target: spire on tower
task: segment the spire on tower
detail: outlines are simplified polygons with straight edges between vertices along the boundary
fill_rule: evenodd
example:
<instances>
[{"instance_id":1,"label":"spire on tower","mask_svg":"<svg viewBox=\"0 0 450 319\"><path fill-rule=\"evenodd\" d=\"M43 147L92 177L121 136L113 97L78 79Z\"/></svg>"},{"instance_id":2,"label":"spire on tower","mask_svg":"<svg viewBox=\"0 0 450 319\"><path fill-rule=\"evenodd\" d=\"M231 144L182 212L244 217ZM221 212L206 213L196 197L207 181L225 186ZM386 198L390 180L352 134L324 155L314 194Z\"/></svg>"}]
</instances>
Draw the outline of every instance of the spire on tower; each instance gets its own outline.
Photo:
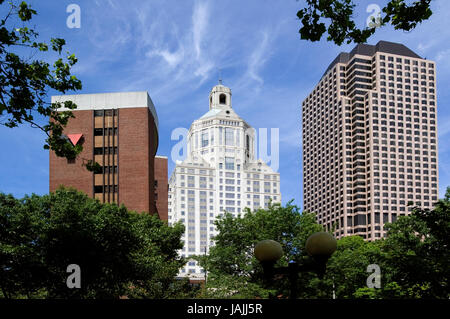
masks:
<instances>
[{"instance_id":1,"label":"spire on tower","mask_svg":"<svg viewBox=\"0 0 450 319\"><path fill-rule=\"evenodd\" d=\"M219 74L219 83L221 86L222 82L222 77L221 70L222 69L218 68Z\"/></svg>"}]
</instances>

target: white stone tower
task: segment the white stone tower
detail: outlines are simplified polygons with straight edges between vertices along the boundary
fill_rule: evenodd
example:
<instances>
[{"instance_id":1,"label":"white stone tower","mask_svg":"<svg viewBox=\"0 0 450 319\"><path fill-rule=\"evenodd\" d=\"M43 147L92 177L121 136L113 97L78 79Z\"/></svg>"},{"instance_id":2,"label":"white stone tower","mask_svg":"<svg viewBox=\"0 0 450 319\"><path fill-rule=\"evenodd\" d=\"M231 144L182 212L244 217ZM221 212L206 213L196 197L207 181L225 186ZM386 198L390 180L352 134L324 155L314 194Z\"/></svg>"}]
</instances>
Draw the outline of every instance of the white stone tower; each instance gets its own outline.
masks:
<instances>
[{"instance_id":1,"label":"white stone tower","mask_svg":"<svg viewBox=\"0 0 450 319\"><path fill-rule=\"evenodd\" d=\"M255 159L255 130L245 121L237 115L232 107L232 94L230 89L220 83L213 87L209 95L209 111L197 120L192 123L188 133L188 145L187 158L181 163L177 164L169 180L169 224L180 221L185 224L186 230L184 238L185 245L180 254L186 257L207 253L210 246L214 244L213 238L217 234L214 223L215 219L226 211L236 216L243 213L245 208L255 209L267 207L270 199L274 202L281 202L280 185L280 176L262 161ZM203 270L194 261L190 261L180 274L195 279L204 279Z\"/></svg>"}]
</instances>

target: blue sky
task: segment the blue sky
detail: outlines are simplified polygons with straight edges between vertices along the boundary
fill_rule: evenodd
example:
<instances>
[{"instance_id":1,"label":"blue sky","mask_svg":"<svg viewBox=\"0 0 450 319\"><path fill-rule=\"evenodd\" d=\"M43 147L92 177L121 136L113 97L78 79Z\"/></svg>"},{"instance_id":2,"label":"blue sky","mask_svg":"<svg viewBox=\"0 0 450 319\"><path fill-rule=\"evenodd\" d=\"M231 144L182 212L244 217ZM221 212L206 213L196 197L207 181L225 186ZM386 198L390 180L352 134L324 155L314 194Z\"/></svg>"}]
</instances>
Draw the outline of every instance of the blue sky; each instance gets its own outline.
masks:
<instances>
[{"instance_id":1,"label":"blue sky","mask_svg":"<svg viewBox=\"0 0 450 319\"><path fill-rule=\"evenodd\" d=\"M295 13L303 6L303 1L289 0L257 0L191 1L168 0L124 1L120 0L50 1L29 1L39 13L33 21L43 40L51 36L65 38L68 44L66 49L77 56L80 61L72 71L83 82L83 90L77 93L97 93L123 91L148 91L156 107L160 125L158 154L169 156L169 175L175 165L170 160L170 152L176 142L170 139L172 130L178 127L189 128L190 124L208 110L208 93L218 81L218 68L222 70L223 83L231 88L233 95L233 106L236 112L255 128L279 128L281 189L283 204L293 198L295 204L302 206L301 129L301 102L314 87L328 65L339 52L351 50L355 45L338 46L325 40L313 43L301 40L298 33L300 25ZM450 101L450 44L450 24L448 20L450 1L436 0L432 3L433 17L411 32L395 31L391 28L381 28L369 41L370 45L383 40L403 43L421 56L436 61L438 109L440 197L444 195L446 187L450 185L450 112L447 106ZM40 132L27 126L11 129L0 126L0 192L11 193L18 197L32 193L43 194L48 192L49 182L48 152L42 148L45 136ZM81 7L81 29L71 29L66 26L66 8L73 2ZM366 10L369 4L383 5L385 1L357 1L356 20L361 28L370 14Z\"/></svg>"}]
</instances>

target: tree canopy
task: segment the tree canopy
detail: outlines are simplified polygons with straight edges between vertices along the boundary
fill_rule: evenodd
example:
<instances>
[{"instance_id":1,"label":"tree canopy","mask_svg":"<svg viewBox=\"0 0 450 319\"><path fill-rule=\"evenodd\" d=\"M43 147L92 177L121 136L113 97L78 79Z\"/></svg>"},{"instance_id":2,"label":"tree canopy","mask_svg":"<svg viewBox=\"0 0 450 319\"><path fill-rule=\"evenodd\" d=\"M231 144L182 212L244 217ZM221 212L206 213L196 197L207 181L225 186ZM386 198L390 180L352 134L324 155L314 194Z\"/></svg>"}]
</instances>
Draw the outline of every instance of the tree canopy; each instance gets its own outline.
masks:
<instances>
[{"instance_id":1,"label":"tree canopy","mask_svg":"<svg viewBox=\"0 0 450 319\"><path fill-rule=\"evenodd\" d=\"M353 15L356 5L353 0L305 0L305 7L297 12L297 17L300 19L302 26L299 31L302 40L319 41L325 33L328 33L327 40L332 41L338 45L345 43L362 43L366 42L368 38L376 32L376 28L387 25L391 25L397 30L409 31L413 29L420 23L428 19L432 14L430 7L431 0L418 0L408 4L408 1L402 0L389 0L385 6L381 9L384 15L375 21L373 26L368 26L364 28L357 28Z\"/></svg>"},{"instance_id":2,"label":"tree canopy","mask_svg":"<svg viewBox=\"0 0 450 319\"><path fill-rule=\"evenodd\" d=\"M444 199L437 202L433 210L414 208L411 215L398 218L396 222L384 225L388 229L386 238L370 242L358 236L350 236L339 239L337 250L328 261L326 275L321 280L313 271L299 274L298 293L299 298L386 298L441 298L446 299L450 298L449 273L450 190L449 188ZM286 266L289 261L304 262L307 257L303 252L306 239L313 233L322 230L322 226L317 224L314 213L305 212L301 213L297 207L289 204L284 207L277 203L267 209L261 209L236 217L226 214L216 222L219 233L215 238L215 245L211 248L209 256L198 256L199 263L207 272L207 284L202 296L209 298L260 298L277 297L284 298L289 295L288 278L278 277L269 286L264 282L262 268L253 255L253 248L258 241L266 239L277 240L282 246L285 253L275 267ZM369 288L366 281L371 273L367 271L369 265L377 265L381 272L381 287Z\"/></svg>"},{"instance_id":3,"label":"tree canopy","mask_svg":"<svg viewBox=\"0 0 450 319\"><path fill-rule=\"evenodd\" d=\"M322 231L323 227L316 223L314 214L306 213L300 214L298 207L290 204L284 207L279 204L273 204L267 209L260 209L253 211L247 210L243 216L234 217L230 214L226 214L216 222L218 233L214 240L215 244L210 250L209 255L196 257L201 266L207 270L208 275L207 288L205 297L234 298L252 298L257 297L266 298L270 296L281 295L287 296L289 292L289 284L286 278L273 282L273 286L267 286L264 280L262 267L253 255L253 250L256 243L262 240L271 239L281 243L285 255L278 261L276 266L287 266L289 261L299 261L306 257L303 251L307 238L315 232ZM309 273L302 277L299 286L304 285L316 275Z\"/></svg>"},{"instance_id":4,"label":"tree canopy","mask_svg":"<svg viewBox=\"0 0 450 319\"><path fill-rule=\"evenodd\" d=\"M180 268L184 265L185 261L177 255L177 250L182 248L181 236L185 229L180 223L171 227L156 217L145 213L129 212L124 205L119 207L115 204L103 204L76 190L60 188L54 193L42 196L32 195L19 200L10 195L0 194L0 296L7 298L117 298L124 296L139 298L164 298L180 296L180 292L187 291L186 282L174 280ZM80 265L81 273L81 289L69 289L66 284L66 279L70 274L65 271L70 264Z\"/></svg>"},{"instance_id":5,"label":"tree canopy","mask_svg":"<svg viewBox=\"0 0 450 319\"><path fill-rule=\"evenodd\" d=\"M433 210L414 208L410 216L401 217L394 223L388 225L387 237L383 244L384 256L383 264L390 267L388 280L394 282L401 287L403 291L409 297L436 298L450 298L450 250L450 187L446 191L445 198L437 202Z\"/></svg>"},{"instance_id":6,"label":"tree canopy","mask_svg":"<svg viewBox=\"0 0 450 319\"><path fill-rule=\"evenodd\" d=\"M214 238L215 244L208 255L195 257L208 274L205 289L195 289L186 281L175 280L185 261L176 254L182 247L181 236L185 229L180 223L170 227L158 218L145 213L139 214L113 204L104 204L72 189L61 189L44 196L31 195L19 200L10 195L0 194L0 298L118 298L122 296L134 298L285 298L290 294L289 278L277 274L271 282L265 280L262 267L253 255L254 246L259 241L269 239L279 241L285 253L275 266L285 266L293 260L303 264L308 258L304 252L305 241L310 235L324 228L317 223L314 213L300 212L297 206L275 204L266 209L250 211L236 217L226 213L215 222L220 233ZM315 272L301 272L298 279L299 298L433 298L449 299L450 295L449 278L450 187L444 199L437 202L433 210L414 208L411 215L399 217L394 223L385 225L388 230L386 238L370 242L358 236L350 236L339 239L337 249L327 263L327 273L320 279ZM66 268L70 263L81 266L81 289L68 289L66 285ZM381 287L367 287L368 265L377 265L381 272Z\"/></svg>"},{"instance_id":7,"label":"tree canopy","mask_svg":"<svg viewBox=\"0 0 450 319\"><path fill-rule=\"evenodd\" d=\"M28 124L43 131L47 137L43 148L53 150L57 156L73 159L83 150L81 145L73 146L69 139L64 137L63 132L70 118L75 117L71 111L77 107L71 100L63 103L47 103L49 89L62 94L82 89L81 81L71 74L71 69L77 62L75 55L68 53L63 58L63 49L65 45L65 40L60 38L50 38L50 44L39 40L39 33L30 26L32 17L38 13L28 5L25 1L19 2L15 0L9 1L0 0L0 5L7 13L0 21L0 124L10 128L16 127L23 124ZM60 56L52 65L46 61L54 52ZM44 125L36 120L37 116L42 116L48 119L48 123ZM61 112L56 111L63 106L68 110Z\"/></svg>"}]
</instances>

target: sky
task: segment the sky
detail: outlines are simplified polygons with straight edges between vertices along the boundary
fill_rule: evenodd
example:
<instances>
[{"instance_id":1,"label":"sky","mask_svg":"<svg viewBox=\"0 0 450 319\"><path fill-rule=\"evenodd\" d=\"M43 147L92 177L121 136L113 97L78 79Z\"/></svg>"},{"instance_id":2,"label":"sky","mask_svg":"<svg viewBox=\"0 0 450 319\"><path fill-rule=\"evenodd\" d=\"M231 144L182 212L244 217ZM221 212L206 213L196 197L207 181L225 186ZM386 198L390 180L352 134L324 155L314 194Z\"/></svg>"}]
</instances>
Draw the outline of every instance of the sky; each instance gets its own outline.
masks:
<instances>
[{"instance_id":1,"label":"sky","mask_svg":"<svg viewBox=\"0 0 450 319\"><path fill-rule=\"evenodd\" d=\"M221 1L193 0L105 0L63 1L28 1L39 14L31 22L42 38L47 41L52 37L64 38L67 43L65 50L75 54L79 61L71 72L82 81L83 89L75 93L99 93L131 91L147 91L154 102L159 120L159 143L158 154L169 157L169 177L175 164L170 157L171 150L178 141L171 140L171 131L180 127L188 129L192 122L208 111L208 96L212 87L218 83L219 72L224 84L232 89L234 111L255 128L279 128L279 169L283 205L291 200L301 208L303 203L301 147L301 102L312 91L327 67L340 52L349 52L355 44L338 46L324 38L318 42L301 41L298 31L301 25L295 13L303 7L304 1L290 0L225 0ZM372 45L382 40L402 43L421 56L436 62L437 87L439 165L439 194L442 199L450 182L450 111L447 106L450 102L450 26L447 15L450 10L450 0L433 0L431 18L410 32L397 31L389 27L380 28L367 42ZM42 148L46 136L37 129L25 125L11 130L0 125L0 192L10 193L19 198L31 193L46 194L49 188L49 153ZM387 1L356 1L355 19L359 27L364 27L374 5L383 6ZM80 28L69 28L66 22L72 11L66 12L69 4L77 4L80 9ZM54 62L56 55L44 58ZM45 123L45 118L38 118L39 123ZM48 102L51 95L57 93L49 91Z\"/></svg>"}]
</instances>

